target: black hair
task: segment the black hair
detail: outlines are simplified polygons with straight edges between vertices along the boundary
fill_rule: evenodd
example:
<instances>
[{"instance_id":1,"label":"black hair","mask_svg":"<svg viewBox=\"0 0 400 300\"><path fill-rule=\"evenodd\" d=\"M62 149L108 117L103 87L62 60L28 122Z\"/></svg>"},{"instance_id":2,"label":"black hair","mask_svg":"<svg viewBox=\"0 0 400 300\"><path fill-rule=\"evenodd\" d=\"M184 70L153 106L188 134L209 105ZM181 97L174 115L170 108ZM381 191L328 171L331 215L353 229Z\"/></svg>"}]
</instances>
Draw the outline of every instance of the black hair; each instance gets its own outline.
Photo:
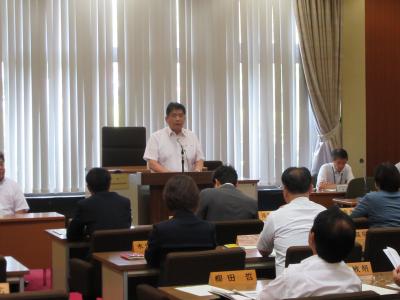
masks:
<instances>
[{"instance_id":1,"label":"black hair","mask_svg":"<svg viewBox=\"0 0 400 300\"><path fill-rule=\"evenodd\" d=\"M310 172L307 168L303 167L300 168L296 167L290 167L284 171L282 175L281 180L284 186L290 193L295 194L303 194L309 191L310 187L312 183L312 178Z\"/></svg>"},{"instance_id":2,"label":"black hair","mask_svg":"<svg viewBox=\"0 0 400 300\"><path fill-rule=\"evenodd\" d=\"M169 179L166 184L163 191L163 198L167 206L170 211L183 210L191 211L193 212L197 209L199 201L199 190L196 184L192 178L188 176L184 175L178 175Z\"/></svg>"},{"instance_id":3,"label":"black hair","mask_svg":"<svg viewBox=\"0 0 400 300\"><path fill-rule=\"evenodd\" d=\"M346 150L342 148L340 148L332 150L331 155L333 161L334 161L338 159L343 159L348 160L348 154Z\"/></svg>"},{"instance_id":4,"label":"black hair","mask_svg":"<svg viewBox=\"0 0 400 300\"><path fill-rule=\"evenodd\" d=\"M93 168L87 173L86 177L86 181L88 189L93 193L108 191L110 187L111 181L111 176L107 169L101 168Z\"/></svg>"},{"instance_id":5,"label":"black hair","mask_svg":"<svg viewBox=\"0 0 400 300\"><path fill-rule=\"evenodd\" d=\"M315 219L311 230L314 234L315 245L318 256L330 263L337 263L343 261L350 253L354 247L356 231L353 221L348 215L341 211L338 207L334 206L318 214Z\"/></svg>"},{"instance_id":6,"label":"black hair","mask_svg":"<svg viewBox=\"0 0 400 300\"><path fill-rule=\"evenodd\" d=\"M377 166L375 170L375 182L379 189L388 192L396 192L399 190L400 186L400 175L399 171L393 164L389 162L385 162Z\"/></svg>"},{"instance_id":7,"label":"black hair","mask_svg":"<svg viewBox=\"0 0 400 300\"><path fill-rule=\"evenodd\" d=\"M238 180L238 175L236 171L232 166L224 165L219 167L214 171L213 177L213 181L218 180L221 184L230 183L234 185L236 185Z\"/></svg>"},{"instance_id":8,"label":"black hair","mask_svg":"<svg viewBox=\"0 0 400 300\"><path fill-rule=\"evenodd\" d=\"M186 109L184 105L180 103L176 102L170 102L167 107L166 110L166 116L167 116L174 110L182 110L184 115L186 115Z\"/></svg>"},{"instance_id":9,"label":"black hair","mask_svg":"<svg viewBox=\"0 0 400 300\"><path fill-rule=\"evenodd\" d=\"M4 161L3 162L5 161L4 156L4 154L1 150L0 152L0 161Z\"/></svg>"}]
</instances>

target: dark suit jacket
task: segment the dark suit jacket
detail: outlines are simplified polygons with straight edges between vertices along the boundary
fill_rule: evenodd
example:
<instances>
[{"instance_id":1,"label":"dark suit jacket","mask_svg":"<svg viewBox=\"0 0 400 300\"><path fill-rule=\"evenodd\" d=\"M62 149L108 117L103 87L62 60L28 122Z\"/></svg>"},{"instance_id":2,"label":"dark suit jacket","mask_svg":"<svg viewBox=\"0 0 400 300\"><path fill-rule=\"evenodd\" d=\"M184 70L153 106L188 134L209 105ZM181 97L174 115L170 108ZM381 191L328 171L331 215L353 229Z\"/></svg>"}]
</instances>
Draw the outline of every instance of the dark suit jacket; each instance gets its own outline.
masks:
<instances>
[{"instance_id":1,"label":"dark suit jacket","mask_svg":"<svg viewBox=\"0 0 400 300\"><path fill-rule=\"evenodd\" d=\"M111 229L117 229L130 228L131 224L131 211L129 199L119 195L114 192L99 192L83 200L79 201L76 213L67 230L67 236L68 240L78 240L84 237L89 236L96 230Z\"/></svg>"},{"instance_id":2,"label":"dark suit jacket","mask_svg":"<svg viewBox=\"0 0 400 300\"><path fill-rule=\"evenodd\" d=\"M172 219L154 225L148 241L148 248L144 254L148 264L155 267L159 267L167 254L167 253L175 251L183 251L210 250L216 248L215 230L214 225L199 219L192 212L186 211L177 211Z\"/></svg>"},{"instance_id":3,"label":"dark suit jacket","mask_svg":"<svg viewBox=\"0 0 400 300\"><path fill-rule=\"evenodd\" d=\"M232 220L253 219L258 217L258 205L256 200L249 197L243 193L234 186L229 184L225 184L218 188L210 188L202 190L200 194L200 202L199 207L196 213L197 216L205 220L212 221L227 221Z\"/></svg>"}]
</instances>

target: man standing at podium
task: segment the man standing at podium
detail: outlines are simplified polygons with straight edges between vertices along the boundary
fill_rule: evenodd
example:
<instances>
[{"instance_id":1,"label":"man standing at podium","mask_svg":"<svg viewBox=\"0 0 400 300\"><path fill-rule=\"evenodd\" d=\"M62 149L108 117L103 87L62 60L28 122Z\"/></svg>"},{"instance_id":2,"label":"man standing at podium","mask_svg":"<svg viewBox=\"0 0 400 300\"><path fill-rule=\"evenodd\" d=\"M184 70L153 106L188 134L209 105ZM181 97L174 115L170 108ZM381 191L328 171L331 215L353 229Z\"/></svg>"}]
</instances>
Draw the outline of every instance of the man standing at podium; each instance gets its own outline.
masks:
<instances>
[{"instance_id":1,"label":"man standing at podium","mask_svg":"<svg viewBox=\"0 0 400 300\"><path fill-rule=\"evenodd\" d=\"M148 140L143 158L147 161L149 168L154 172L200 172L203 167L204 157L199 140L195 134L191 131L183 128L186 120L186 109L184 105L176 103L169 103L167 107L165 120L168 126L152 134Z\"/></svg>"}]
</instances>

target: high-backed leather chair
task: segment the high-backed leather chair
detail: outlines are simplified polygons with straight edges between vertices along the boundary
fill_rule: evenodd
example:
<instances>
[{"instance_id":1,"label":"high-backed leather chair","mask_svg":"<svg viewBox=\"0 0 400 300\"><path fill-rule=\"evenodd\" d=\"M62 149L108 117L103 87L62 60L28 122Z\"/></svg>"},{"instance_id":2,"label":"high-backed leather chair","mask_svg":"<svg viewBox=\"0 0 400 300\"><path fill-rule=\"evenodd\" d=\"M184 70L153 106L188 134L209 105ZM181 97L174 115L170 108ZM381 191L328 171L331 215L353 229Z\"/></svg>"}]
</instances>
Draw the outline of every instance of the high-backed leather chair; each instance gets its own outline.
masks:
<instances>
[{"instance_id":1,"label":"high-backed leather chair","mask_svg":"<svg viewBox=\"0 0 400 300\"><path fill-rule=\"evenodd\" d=\"M375 180L374 177L366 177L365 180L366 185L367 189L367 193L374 191L378 190L377 189L375 184Z\"/></svg>"},{"instance_id":2,"label":"high-backed leather chair","mask_svg":"<svg viewBox=\"0 0 400 300\"><path fill-rule=\"evenodd\" d=\"M215 224L217 245L223 245L227 244L236 243L237 235L245 235L258 234L262 231L264 224L261 220L257 219L251 219L247 220L225 221L218 221L212 222Z\"/></svg>"},{"instance_id":3,"label":"high-backed leather chair","mask_svg":"<svg viewBox=\"0 0 400 300\"><path fill-rule=\"evenodd\" d=\"M295 264L299 263L304 259L313 255L311 248L308 246L292 246L287 249L285 263L285 267L287 267L291 264ZM352 250L345 260L345 262L360 262L362 259L362 248L360 244L356 242L353 249Z\"/></svg>"},{"instance_id":4,"label":"high-backed leather chair","mask_svg":"<svg viewBox=\"0 0 400 300\"><path fill-rule=\"evenodd\" d=\"M290 299L305 300L379 300L380 298L379 294L376 293L372 291L366 291L364 292L343 293L337 294L333 294L321 296L304 297L296 298L290 298ZM285 299L285 300L289 300L289 299Z\"/></svg>"},{"instance_id":5,"label":"high-backed leather chair","mask_svg":"<svg viewBox=\"0 0 400 300\"><path fill-rule=\"evenodd\" d=\"M168 297L164 296L158 289L150 285L146 284L139 284L136 289L136 292L137 300L168 300Z\"/></svg>"},{"instance_id":6,"label":"high-backed leather chair","mask_svg":"<svg viewBox=\"0 0 400 300\"><path fill-rule=\"evenodd\" d=\"M400 228L371 228L367 230L366 238L364 256L364 261L370 261L372 268L374 272L379 272L392 271L393 267L391 263L383 251L388 246L400 251Z\"/></svg>"},{"instance_id":7,"label":"high-backed leather chair","mask_svg":"<svg viewBox=\"0 0 400 300\"><path fill-rule=\"evenodd\" d=\"M160 285L167 286L184 285L207 284L209 280L209 276L210 272L221 271L241 270L244 269L246 252L241 248L231 248L229 249L218 249L205 251L183 252L172 252L167 255L160 275ZM189 273L188 270L192 270Z\"/></svg>"},{"instance_id":8,"label":"high-backed leather chair","mask_svg":"<svg viewBox=\"0 0 400 300\"><path fill-rule=\"evenodd\" d=\"M0 297L1 300L68 300L69 298L69 294L64 291L32 291L28 292L15 293L7 294L1 294Z\"/></svg>"},{"instance_id":9,"label":"high-backed leather chair","mask_svg":"<svg viewBox=\"0 0 400 300\"><path fill-rule=\"evenodd\" d=\"M347 190L346 193L345 198L350 199L361 197L365 195L366 193L367 188L366 186L365 179L362 177L358 178L355 178L351 180L348 184Z\"/></svg>"},{"instance_id":10,"label":"high-backed leather chair","mask_svg":"<svg viewBox=\"0 0 400 300\"><path fill-rule=\"evenodd\" d=\"M204 167L206 167L208 171L213 171L217 169L219 167L223 165L223 162L218 160L207 160L205 161L204 162Z\"/></svg>"},{"instance_id":11,"label":"high-backed leather chair","mask_svg":"<svg viewBox=\"0 0 400 300\"><path fill-rule=\"evenodd\" d=\"M146 165L146 163L143 159L143 157L146 145L146 129L143 127L102 127L102 167L121 166L139 166Z\"/></svg>"},{"instance_id":12,"label":"high-backed leather chair","mask_svg":"<svg viewBox=\"0 0 400 300\"><path fill-rule=\"evenodd\" d=\"M104 230L95 231L91 236L90 245L90 253L98 252L119 251L130 251L132 248L132 242L134 241L147 240L152 229L151 224L130 229ZM75 258L70 260L70 290L73 291L80 292L83 296L88 298L101 297L102 288L101 279L101 263L89 257L88 260L79 259Z\"/></svg>"}]
</instances>

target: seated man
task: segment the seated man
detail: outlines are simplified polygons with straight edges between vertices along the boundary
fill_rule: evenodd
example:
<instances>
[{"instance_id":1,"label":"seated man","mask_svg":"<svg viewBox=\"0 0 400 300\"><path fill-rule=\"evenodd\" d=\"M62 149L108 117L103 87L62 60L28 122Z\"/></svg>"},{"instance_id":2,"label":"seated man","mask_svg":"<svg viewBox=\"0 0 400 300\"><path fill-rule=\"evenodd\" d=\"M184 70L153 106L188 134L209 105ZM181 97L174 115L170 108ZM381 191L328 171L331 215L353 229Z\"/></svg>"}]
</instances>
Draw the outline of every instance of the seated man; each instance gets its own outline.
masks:
<instances>
[{"instance_id":1,"label":"seated man","mask_svg":"<svg viewBox=\"0 0 400 300\"><path fill-rule=\"evenodd\" d=\"M192 178L184 175L179 175L170 179L164 187L163 198L168 208L173 214L173 218L154 225L148 241L148 247L145 253L145 257L148 264L155 267L159 267L168 252L188 250L190 251L201 250L210 250L216 248L215 231L214 225L202 220L195 216L194 212L197 208L199 200L199 190Z\"/></svg>"},{"instance_id":2,"label":"seated man","mask_svg":"<svg viewBox=\"0 0 400 300\"><path fill-rule=\"evenodd\" d=\"M322 165L319 171L317 181L317 186L318 190L332 189L336 189L336 186L342 184L348 184L354 177L351 167L347 163L348 159L348 155L345 149L334 149L331 154L333 162Z\"/></svg>"},{"instance_id":3,"label":"seated man","mask_svg":"<svg viewBox=\"0 0 400 300\"><path fill-rule=\"evenodd\" d=\"M230 166L220 166L215 171L213 177L215 188L211 188L205 189L200 192L200 201L199 208L197 211L197 216L205 220L212 221L240 220L243 219L252 219L257 218L258 209L258 205L256 200L249 197L236 188L237 187L238 177L236 170Z\"/></svg>"},{"instance_id":4,"label":"seated man","mask_svg":"<svg viewBox=\"0 0 400 300\"><path fill-rule=\"evenodd\" d=\"M5 165L4 154L0 151L0 215L12 215L20 213L26 213L29 209L29 207L22 191L16 182L6 177L5 176Z\"/></svg>"},{"instance_id":5,"label":"seated man","mask_svg":"<svg viewBox=\"0 0 400 300\"><path fill-rule=\"evenodd\" d=\"M308 242L308 235L314 219L316 215L326 208L309 200L309 195L313 188L311 174L307 168L296 168L292 167L285 170L282 175L283 193L284 198L287 204L280 207L278 210L271 212L265 222L264 227L257 244L257 248L262 255L267 256L275 249L276 254L275 263L277 276L283 272L285 264L285 258L287 249L291 246L305 246Z\"/></svg>"},{"instance_id":6,"label":"seated man","mask_svg":"<svg viewBox=\"0 0 400 300\"><path fill-rule=\"evenodd\" d=\"M377 188L377 192L371 192L365 195L358 203L351 214L351 218L364 217L368 217L368 222L370 227L400 227L400 194L399 190L400 186L400 173L394 165L390 163L382 163L375 169L375 184Z\"/></svg>"},{"instance_id":7,"label":"seated man","mask_svg":"<svg viewBox=\"0 0 400 300\"><path fill-rule=\"evenodd\" d=\"M315 218L314 223L309 235L309 243L314 255L304 260L298 264L293 264L288 266L281 275L267 285L259 295L258 299L270 300L302 297L319 296L337 293L357 292L361 291L361 281L351 268L347 266L343 260L348 256L354 247L355 239L355 227L350 217L335 207L333 207L322 212Z\"/></svg>"},{"instance_id":8,"label":"seated man","mask_svg":"<svg viewBox=\"0 0 400 300\"><path fill-rule=\"evenodd\" d=\"M90 236L95 230L112 229L119 229L130 228L131 224L131 209L129 199L121 196L114 192L109 191L111 181L111 177L108 171L102 168L92 168L86 176L87 187L92 196L80 201L79 200L76 214L72 220L67 230L67 236L68 240L78 240L84 237Z\"/></svg>"}]
</instances>

